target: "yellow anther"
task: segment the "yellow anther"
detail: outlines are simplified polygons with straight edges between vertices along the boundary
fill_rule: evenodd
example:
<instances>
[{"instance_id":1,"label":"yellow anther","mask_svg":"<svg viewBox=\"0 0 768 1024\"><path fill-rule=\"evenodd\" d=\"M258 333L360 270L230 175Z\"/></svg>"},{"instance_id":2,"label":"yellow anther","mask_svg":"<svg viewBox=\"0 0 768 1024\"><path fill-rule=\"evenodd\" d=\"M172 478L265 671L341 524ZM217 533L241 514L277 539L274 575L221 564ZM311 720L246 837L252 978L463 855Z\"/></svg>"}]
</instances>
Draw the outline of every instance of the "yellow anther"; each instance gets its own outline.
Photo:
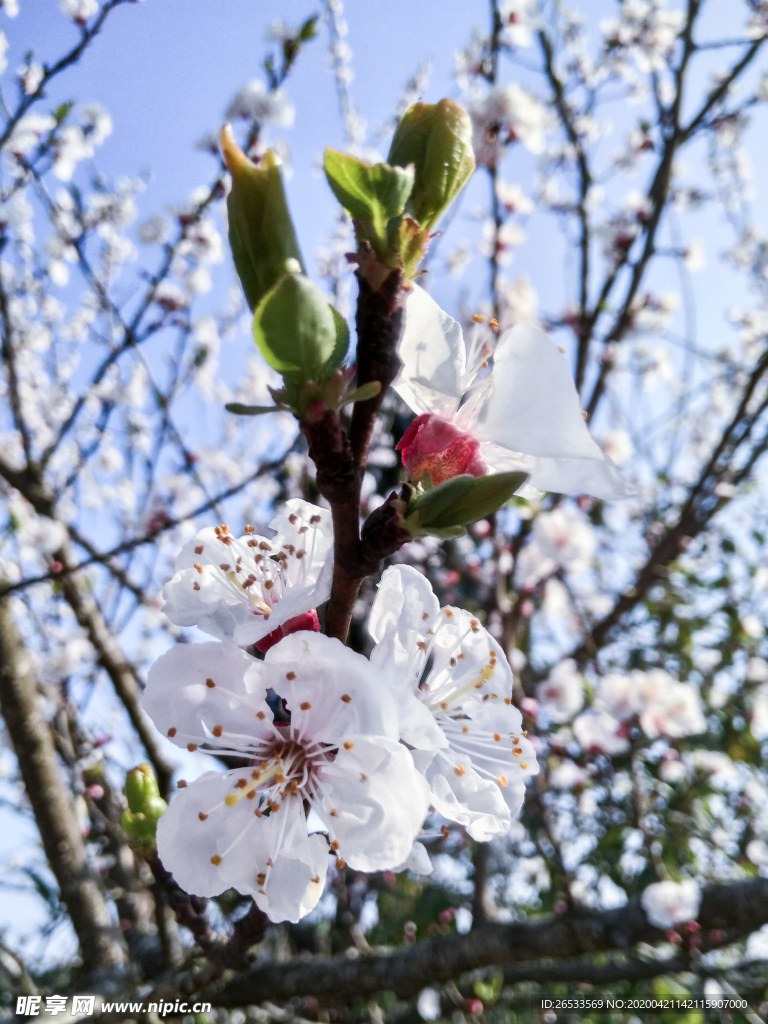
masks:
<instances>
[{"instance_id":1,"label":"yellow anther","mask_svg":"<svg viewBox=\"0 0 768 1024\"><path fill-rule=\"evenodd\" d=\"M526 770L528 769L528 765L527 762L522 762L521 761L520 766L522 770Z\"/></svg>"},{"instance_id":2,"label":"yellow anther","mask_svg":"<svg viewBox=\"0 0 768 1024\"><path fill-rule=\"evenodd\" d=\"M496 779L497 783L501 788L505 788L508 784L508 780L506 776L501 775Z\"/></svg>"},{"instance_id":3,"label":"yellow anther","mask_svg":"<svg viewBox=\"0 0 768 1024\"><path fill-rule=\"evenodd\" d=\"M222 857L217 854L210 858L212 864L216 866L220 865L222 862Z\"/></svg>"}]
</instances>

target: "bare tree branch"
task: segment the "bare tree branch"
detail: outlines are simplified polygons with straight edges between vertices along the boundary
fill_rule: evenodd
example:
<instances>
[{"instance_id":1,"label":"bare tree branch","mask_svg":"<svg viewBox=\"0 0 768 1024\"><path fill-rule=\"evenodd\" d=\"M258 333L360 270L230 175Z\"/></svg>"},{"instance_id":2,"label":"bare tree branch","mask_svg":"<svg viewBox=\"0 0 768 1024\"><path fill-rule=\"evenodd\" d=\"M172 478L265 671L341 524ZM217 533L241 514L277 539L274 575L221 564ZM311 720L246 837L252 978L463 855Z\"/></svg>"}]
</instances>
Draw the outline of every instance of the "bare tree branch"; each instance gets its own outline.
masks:
<instances>
[{"instance_id":1,"label":"bare tree branch","mask_svg":"<svg viewBox=\"0 0 768 1024\"><path fill-rule=\"evenodd\" d=\"M84 969L89 973L108 971L125 964L125 951L118 929L114 926L103 892L89 864L69 791L64 782L56 756L54 742L38 702L37 686L31 658L25 649L12 615L8 598L0 601L0 708L15 750L21 773L50 866L57 880L63 900L79 940Z\"/></svg>"}]
</instances>

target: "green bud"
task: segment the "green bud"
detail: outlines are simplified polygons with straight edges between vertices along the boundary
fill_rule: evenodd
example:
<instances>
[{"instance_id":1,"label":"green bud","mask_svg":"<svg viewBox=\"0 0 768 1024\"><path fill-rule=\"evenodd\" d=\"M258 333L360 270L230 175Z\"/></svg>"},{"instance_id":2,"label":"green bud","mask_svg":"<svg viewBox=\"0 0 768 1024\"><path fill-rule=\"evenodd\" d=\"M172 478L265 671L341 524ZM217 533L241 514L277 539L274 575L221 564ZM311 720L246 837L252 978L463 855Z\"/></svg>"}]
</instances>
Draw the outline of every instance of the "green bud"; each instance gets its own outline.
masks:
<instances>
[{"instance_id":1,"label":"green bud","mask_svg":"<svg viewBox=\"0 0 768 1024\"><path fill-rule=\"evenodd\" d=\"M403 527L414 536L433 535L445 538L459 536L464 532L463 527L490 515L511 499L527 478L527 473L509 472L478 477L465 474L454 477L426 491L409 502L405 512Z\"/></svg>"},{"instance_id":2,"label":"green bud","mask_svg":"<svg viewBox=\"0 0 768 1024\"><path fill-rule=\"evenodd\" d=\"M345 321L329 304L323 292L304 275L296 273L288 273L281 277L271 290L261 299L255 312L253 328L255 340L263 356L269 365L283 375L287 386L295 390L310 380L320 384L331 378L344 359L349 345L349 332Z\"/></svg>"},{"instance_id":3,"label":"green bud","mask_svg":"<svg viewBox=\"0 0 768 1024\"><path fill-rule=\"evenodd\" d=\"M250 308L255 309L263 295L289 270L304 270L303 262L287 203L277 154L269 149L258 166L254 164L236 144L230 125L226 125L221 131L221 144L225 162L232 176L232 189L227 199L230 244L236 269L239 276Z\"/></svg>"},{"instance_id":4,"label":"green bud","mask_svg":"<svg viewBox=\"0 0 768 1024\"><path fill-rule=\"evenodd\" d=\"M167 809L167 805L160 795L157 781L151 767L145 763L127 773L125 787L125 792L129 807L123 812L122 825L126 832L146 846L154 846L157 822Z\"/></svg>"},{"instance_id":5,"label":"green bud","mask_svg":"<svg viewBox=\"0 0 768 1024\"><path fill-rule=\"evenodd\" d=\"M390 164L402 167L415 166L415 184L405 210L424 228L434 226L468 181L475 167L472 139L472 125L468 114L461 106L449 99L443 99L437 105L418 103L408 109L398 125L393 138L388 158Z\"/></svg>"}]
</instances>

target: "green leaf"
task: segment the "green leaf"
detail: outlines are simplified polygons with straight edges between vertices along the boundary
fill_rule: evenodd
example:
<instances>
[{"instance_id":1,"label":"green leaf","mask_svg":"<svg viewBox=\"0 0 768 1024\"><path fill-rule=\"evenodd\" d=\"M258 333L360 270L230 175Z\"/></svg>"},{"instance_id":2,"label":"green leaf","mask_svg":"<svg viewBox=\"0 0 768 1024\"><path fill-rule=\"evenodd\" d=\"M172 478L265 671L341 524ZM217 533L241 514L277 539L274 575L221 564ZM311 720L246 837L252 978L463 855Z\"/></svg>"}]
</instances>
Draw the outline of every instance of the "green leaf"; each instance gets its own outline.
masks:
<instances>
[{"instance_id":1,"label":"green leaf","mask_svg":"<svg viewBox=\"0 0 768 1024\"><path fill-rule=\"evenodd\" d=\"M385 239L388 222L402 214L414 184L415 173L413 168L394 167L383 163L371 166L351 155L327 148L324 163L326 176L330 187L337 199L355 221L371 221L375 233L380 239Z\"/></svg>"},{"instance_id":2,"label":"green leaf","mask_svg":"<svg viewBox=\"0 0 768 1024\"><path fill-rule=\"evenodd\" d=\"M335 347L331 356L324 366L324 377L329 378L338 367L342 365L349 349L349 329L346 321L341 315L333 306L329 306L334 320L336 335Z\"/></svg>"},{"instance_id":3,"label":"green leaf","mask_svg":"<svg viewBox=\"0 0 768 1024\"><path fill-rule=\"evenodd\" d=\"M372 381L346 394L343 398L340 404L343 405L353 402L360 402L369 400L377 396L381 390L381 383L378 381Z\"/></svg>"},{"instance_id":4,"label":"green leaf","mask_svg":"<svg viewBox=\"0 0 768 1024\"><path fill-rule=\"evenodd\" d=\"M444 510L464 496L475 478L467 474L463 474L452 478L436 486L432 487L423 494L411 501L408 507L408 514L418 512L422 523L432 523Z\"/></svg>"},{"instance_id":5,"label":"green leaf","mask_svg":"<svg viewBox=\"0 0 768 1024\"><path fill-rule=\"evenodd\" d=\"M254 314L253 331L257 345L268 364L294 386L300 386L311 380L319 383L326 377L325 368L339 358L341 327L323 292L307 278L299 274L290 273L283 276L261 300Z\"/></svg>"},{"instance_id":6,"label":"green leaf","mask_svg":"<svg viewBox=\"0 0 768 1024\"><path fill-rule=\"evenodd\" d=\"M313 15L304 22L301 27L298 38L303 42L307 42L316 37L317 33L317 27L318 15Z\"/></svg>"},{"instance_id":7,"label":"green leaf","mask_svg":"<svg viewBox=\"0 0 768 1024\"><path fill-rule=\"evenodd\" d=\"M250 416L255 416L280 411L279 406L269 406L265 407L248 405L240 403L228 403L224 406L227 411L237 415Z\"/></svg>"},{"instance_id":8,"label":"green leaf","mask_svg":"<svg viewBox=\"0 0 768 1024\"><path fill-rule=\"evenodd\" d=\"M463 474L437 485L409 504L406 513L406 524L415 515L414 524L418 529L430 532L450 530L475 522L493 513L510 499L527 478L527 473L509 472L478 477Z\"/></svg>"},{"instance_id":9,"label":"green leaf","mask_svg":"<svg viewBox=\"0 0 768 1024\"><path fill-rule=\"evenodd\" d=\"M291 266L304 271L303 262L287 203L278 156L269 149L257 167L237 146L229 126L222 130L221 142L226 164L232 176L232 189L227 199L229 223L229 238L236 270L241 281L249 306L253 311L264 295Z\"/></svg>"}]
</instances>

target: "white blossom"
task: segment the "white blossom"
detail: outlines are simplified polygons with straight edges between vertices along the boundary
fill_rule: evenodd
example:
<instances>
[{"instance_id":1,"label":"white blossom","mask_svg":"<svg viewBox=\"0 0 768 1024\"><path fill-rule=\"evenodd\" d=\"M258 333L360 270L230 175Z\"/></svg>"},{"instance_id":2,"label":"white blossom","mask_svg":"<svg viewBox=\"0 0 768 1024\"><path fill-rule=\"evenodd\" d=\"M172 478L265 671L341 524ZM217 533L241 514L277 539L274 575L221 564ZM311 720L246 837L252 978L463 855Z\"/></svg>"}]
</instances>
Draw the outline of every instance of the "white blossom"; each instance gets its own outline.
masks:
<instances>
[{"instance_id":1,"label":"white blossom","mask_svg":"<svg viewBox=\"0 0 768 1024\"><path fill-rule=\"evenodd\" d=\"M245 646L259 641L292 619L317 607L329 598L332 575L332 529L330 513L299 499L290 499L269 525L278 534L270 540L251 531L238 538L233 537L226 526L204 528L186 544L177 558L174 577L163 587L164 611L170 620L180 626L196 625L217 638Z\"/></svg>"},{"instance_id":2,"label":"white blossom","mask_svg":"<svg viewBox=\"0 0 768 1024\"><path fill-rule=\"evenodd\" d=\"M475 334L467 355L461 326L440 309L424 290L415 286L407 298L404 329L397 350L403 365L393 387L418 416L399 446L407 460L406 445L420 445L418 434L428 427L450 434L464 446L474 443L475 460L471 469L461 468L458 472L474 472L519 470L530 474L530 486L562 493L587 493L606 498L625 496L628 489L612 464L607 460L587 430L567 364L548 336L530 326L520 324L502 335L493 351L485 334ZM492 350L493 372L482 374ZM438 482L437 464L428 469L434 482ZM439 462L443 451L437 450L434 462Z\"/></svg>"},{"instance_id":3,"label":"white blossom","mask_svg":"<svg viewBox=\"0 0 768 1024\"><path fill-rule=\"evenodd\" d=\"M94 14L98 11L99 7L98 0L60 0L60 9L66 15L81 24L84 24Z\"/></svg>"},{"instance_id":4,"label":"white blossom","mask_svg":"<svg viewBox=\"0 0 768 1024\"><path fill-rule=\"evenodd\" d=\"M411 566L395 566L385 570L369 617L369 632L376 642L370 662L385 675L393 692L406 696L415 695L432 714L442 736L431 740L415 727L416 722L405 722L401 738L414 749L414 762L424 773L431 788L431 803L445 817L463 824L471 836L480 842L507 831L523 803L526 778L539 771L534 748L522 731L522 714L512 705L512 673L498 644L470 613L460 608L440 607L427 579Z\"/></svg>"},{"instance_id":5,"label":"white blossom","mask_svg":"<svg viewBox=\"0 0 768 1024\"><path fill-rule=\"evenodd\" d=\"M547 679L537 687L536 696L541 708L546 711L548 718L555 723L564 723L569 721L582 709L584 702L584 693L583 676L579 673L576 663L573 659L565 659L552 669Z\"/></svg>"},{"instance_id":6,"label":"white blossom","mask_svg":"<svg viewBox=\"0 0 768 1024\"><path fill-rule=\"evenodd\" d=\"M588 568L594 555L596 541L594 529L584 515L574 506L562 505L552 511L541 513L534 522L530 543L524 548L518 561L517 579L522 586L529 586L559 570L572 574L576 574Z\"/></svg>"},{"instance_id":7,"label":"white blossom","mask_svg":"<svg viewBox=\"0 0 768 1024\"><path fill-rule=\"evenodd\" d=\"M701 899L701 889L695 880L685 880L679 883L671 880L666 880L649 886L641 894L641 905L652 925L664 929L669 929L679 924L695 921L699 911Z\"/></svg>"},{"instance_id":8,"label":"white blossom","mask_svg":"<svg viewBox=\"0 0 768 1024\"><path fill-rule=\"evenodd\" d=\"M293 125L295 117L295 108L283 89L270 91L260 79L254 79L246 84L236 95L227 109L225 116L228 120L245 119L264 126L270 124L288 129Z\"/></svg>"},{"instance_id":9,"label":"white blossom","mask_svg":"<svg viewBox=\"0 0 768 1024\"><path fill-rule=\"evenodd\" d=\"M180 791L158 824L157 845L163 862L187 893L213 897L231 886L252 897L271 919L297 921L314 907L322 892L329 852L361 871L389 870L408 856L428 807L429 789L398 736L398 717L410 709L396 705L387 685L365 658L322 634L298 632L280 641L260 663L231 643L179 644L157 661L150 672L142 704L162 732L178 746L248 758L253 767L207 773ZM288 712L276 720L266 698L271 688ZM307 808L316 813L328 834L308 833Z\"/></svg>"}]
</instances>

